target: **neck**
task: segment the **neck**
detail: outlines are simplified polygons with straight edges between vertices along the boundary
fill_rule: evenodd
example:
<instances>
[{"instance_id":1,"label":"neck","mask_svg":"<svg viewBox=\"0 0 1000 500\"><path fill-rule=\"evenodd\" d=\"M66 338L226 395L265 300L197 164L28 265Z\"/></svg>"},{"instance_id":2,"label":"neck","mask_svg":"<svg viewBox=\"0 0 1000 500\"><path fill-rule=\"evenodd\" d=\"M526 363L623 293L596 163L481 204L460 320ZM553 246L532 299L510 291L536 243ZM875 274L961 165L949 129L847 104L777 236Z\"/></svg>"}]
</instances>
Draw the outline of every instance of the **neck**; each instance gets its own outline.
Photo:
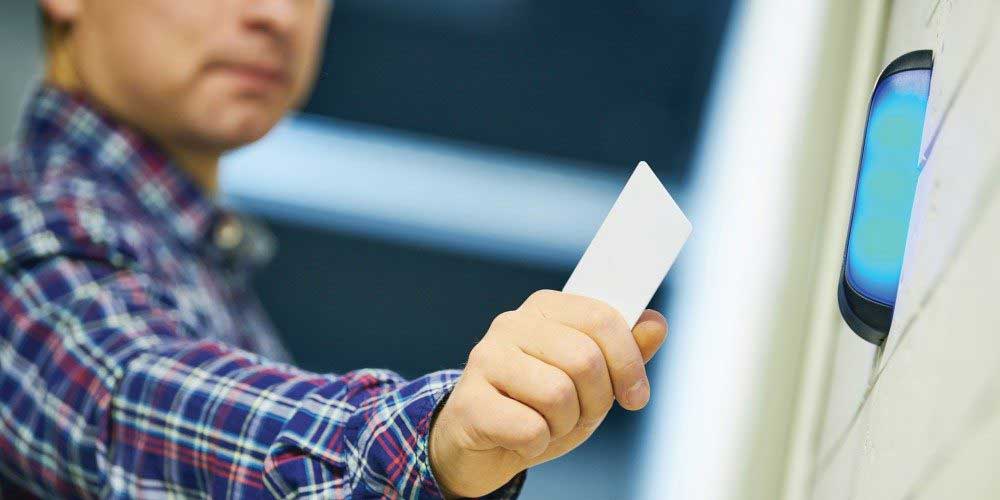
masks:
<instances>
[{"instance_id":1,"label":"neck","mask_svg":"<svg viewBox=\"0 0 1000 500\"><path fill-rule=\"evenodd\" d=\"M202 190L209 194L215 194L218 189L218 169L220 156L218 153L197 151L191 149L166 146L165 150L174 162L187 173Z\"/></svg>"},{"instance_id":2,"label":"neck","mask_svg":"<svg viewBox=\"0 0 1000 500\"><path fill-rule=\"evenodd\" d=\"M218 169L220 153L173 143L165 138L149 134L163 149L174 163L187 173L200 188L210 195L215 194L218 188ZM97 97L90 93L76 71L72 52L65 33L61 33L49 39L45 77L46 83L57 88L86 95L95 101Z\"/></svg>"}]
</instances>

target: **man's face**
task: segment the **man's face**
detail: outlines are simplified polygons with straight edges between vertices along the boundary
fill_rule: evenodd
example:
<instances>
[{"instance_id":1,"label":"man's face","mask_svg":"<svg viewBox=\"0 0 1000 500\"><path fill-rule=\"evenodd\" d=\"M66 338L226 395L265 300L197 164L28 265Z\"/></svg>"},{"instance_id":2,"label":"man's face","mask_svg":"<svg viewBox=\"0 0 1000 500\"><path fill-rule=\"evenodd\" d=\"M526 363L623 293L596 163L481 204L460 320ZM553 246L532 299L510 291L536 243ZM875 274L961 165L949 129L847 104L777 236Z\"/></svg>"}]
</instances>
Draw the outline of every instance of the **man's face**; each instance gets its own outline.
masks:
<instances>
[{"instance_id":1,"label":"man's face","mask_svg":"<svg viewBox=\"0 0 1000 500\"><path fill-rule=\"evenodd\" d=\"M298 104L311 89L331 0L71 0L77 3L68 40L76 72L85 90L117 116L163 142L221 151L252 142L266 133L290 109Z\"/></svg>"}]
</instances>

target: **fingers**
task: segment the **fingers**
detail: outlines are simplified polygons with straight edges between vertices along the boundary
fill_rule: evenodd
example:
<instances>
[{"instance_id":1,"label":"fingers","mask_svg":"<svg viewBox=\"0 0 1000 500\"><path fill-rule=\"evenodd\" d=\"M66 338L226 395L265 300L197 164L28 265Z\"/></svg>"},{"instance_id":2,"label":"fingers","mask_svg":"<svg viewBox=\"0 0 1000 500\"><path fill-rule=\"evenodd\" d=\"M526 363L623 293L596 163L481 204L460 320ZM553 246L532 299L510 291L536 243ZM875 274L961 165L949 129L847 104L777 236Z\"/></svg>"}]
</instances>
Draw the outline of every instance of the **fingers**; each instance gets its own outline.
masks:
<instances>
[{"instance_id":1,"label":"fingers","mask_svg":"<svg viewBox=\"0 0 1000 500\"><path fill-rule=\"evenodd\" d=\"M521 307L535 311L543 317L558 322L587 334L596 342L602 351L610 374L616 398L623 407L634 411L645 406L649 398L649 386L645 371L643 356L628 326L618 312L606 303L586 297L547 290L535 292Z\"/></svg>"},{"instance_id":2,"label":"fingers","mask_svg":"<svg viewBox=\"0 0 1000 500\"><path fill-rule=\"evenodd\" d=\"M614 401L613 387L603 352L594 340L576 329L534 315L523 314L512 316L510 328L519 334L516 341L524 353L558 369L568 376L574 384L578 398L579 416L578 425L590 428L596 427L604 418Z\"/></svg>"},{"instance_id":3,"label":"fingers","mask_svg":"<svg viewBox=\"0 0 1000 500\"><path fill-rule=\"evenodd\" d=\"M648 362L652 358L662 345L668 333L668 326L665 318L658 312L653 310L647 309L641 315L632 331L634 337L643 358L644 362Z\"/></svg>"},{"instance_id":4,"label":"fingers","mask_svg":"<svg viewBox=\"0 0 1000 500\"><path fill-rule=\"evenodd\" d=\"M514 347L503 349L503 358L501 362L492 364L484 375L491 384L503 394L530 407L545 419L552 439L566 435L575 428L580 417L580 405L575 384L567 374L558 368L529 355ZM484 345L476 348L490 348Z\"/></svg>"},{"instance_id":5,"label":"fingers","mask_svg":"<svg viewBox=\"0 0 1000 500\"><path fill-rule=\"evenodd\" d=\"M465 416L474 433L480 438L495 446L512 451L527 461L543 453L551 442L548 423L537 411L526 405L502 394L485 379L481 379L475 382L478 386L473 390L477 395L475 404L466 405L464 409Z\"/></svg>"}]
</instances>

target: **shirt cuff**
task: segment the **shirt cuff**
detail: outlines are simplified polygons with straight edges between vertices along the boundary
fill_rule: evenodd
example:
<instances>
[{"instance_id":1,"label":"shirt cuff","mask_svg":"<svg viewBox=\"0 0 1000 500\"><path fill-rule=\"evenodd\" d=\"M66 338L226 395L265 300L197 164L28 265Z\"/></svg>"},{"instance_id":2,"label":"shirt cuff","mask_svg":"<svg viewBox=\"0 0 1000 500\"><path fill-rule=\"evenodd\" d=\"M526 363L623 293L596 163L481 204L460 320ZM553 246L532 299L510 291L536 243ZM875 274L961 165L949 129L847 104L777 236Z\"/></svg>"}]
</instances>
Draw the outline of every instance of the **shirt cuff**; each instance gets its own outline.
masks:
<instances>
[{"instance_id":1,"label":"shirt cuff","mask_svg":"<svg viewBox=\"0 0 1000 500\"><path fill-rule=\"evenodd\" d=\"M277 496L292 494L343 496L359 498L384 498L440 499L442 495L431 472L427 446L432 415L439 402L453 389L461 373L454 370L435 372L407 382L390 372L375 370L360 370L338 377L338 382L319 387L303 398L270 450L268 464L268 489Z\"/></svg>"},{"instance_id":2,"label":"shirt cuff","mask_svg":"<svg viewBox=\"0 0 1000 500\"><path fill-rule=\"evenodd\" d=\"M386 446L393 441L385 435L374 438L379 444L368 447L372 450L367 455L368 463L383 468L390 478L398 476L394 481L396 494L403 498L438 499L443 498L443 493L433 474L429 454L429 437L431 428L438 410L448 399L461 374L459 370L447 370L433 373L417 379L403 387L391 398L382 398L376 410L366 412L373 420L365 423L365 427L376 426L387 429L402 429L411 422L413 432L391 433L396 439L396 443ZM481 498L502 500L515 499L520 493L526 476L526 472L521 472L506 485ZM412 450L412 454L400 456L387 451L391 449ZM388 492L375 490L381 495ZM419 484L415 490L411 488Z\"/></svg>"},{"instance_id":3,"label":"shirt cuff","mask_svg":"<svg viewBox=\"0 0 1000 500\"><path fill-rule=\"evenodd\" d=\"M345 394L343 384L333 384L321 387L304 397L269 452L266 485L274 496L299 495L324 495L368 498L441 499L443 495L431 469L428 445L434 414L453 389L462 372L455 370L438 371L407 382L388 372L373 370L362 370L345 375L342 379L353 379L346 386L357 388ZM525 476L523 472L503 487L483 498L512 499L519 495Z\"/></svg>"}]
</instances>

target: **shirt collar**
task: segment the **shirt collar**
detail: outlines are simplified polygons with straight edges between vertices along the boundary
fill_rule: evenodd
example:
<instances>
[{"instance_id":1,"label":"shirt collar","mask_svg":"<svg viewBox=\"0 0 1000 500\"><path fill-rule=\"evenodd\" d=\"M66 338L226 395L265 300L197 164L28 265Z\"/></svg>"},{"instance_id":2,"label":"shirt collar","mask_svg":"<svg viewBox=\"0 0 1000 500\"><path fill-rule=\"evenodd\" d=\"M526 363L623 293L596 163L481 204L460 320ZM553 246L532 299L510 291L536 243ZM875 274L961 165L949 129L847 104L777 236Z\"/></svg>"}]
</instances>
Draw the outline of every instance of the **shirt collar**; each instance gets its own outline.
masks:
<instances>
[{"instance_id":1,"label":"shirt collar","mask_svg":"<svg viewBox=\"0 0 1000 500\"><path fill-rule=\"evenodd\" d=\"M28 104L22 132L24 143L35 151L59 152L77 161L84 169L95 169L97 174L119 184L119 188L137 201L142 210L157 223L162 225L182 243L194 249L200 249L207 243L211 244L209 233L222 214L222 210L214 200L210 197L153 142L94 107L83 95L66 92L47 85L42 85Z\"/></svg>"}]
</instances>

